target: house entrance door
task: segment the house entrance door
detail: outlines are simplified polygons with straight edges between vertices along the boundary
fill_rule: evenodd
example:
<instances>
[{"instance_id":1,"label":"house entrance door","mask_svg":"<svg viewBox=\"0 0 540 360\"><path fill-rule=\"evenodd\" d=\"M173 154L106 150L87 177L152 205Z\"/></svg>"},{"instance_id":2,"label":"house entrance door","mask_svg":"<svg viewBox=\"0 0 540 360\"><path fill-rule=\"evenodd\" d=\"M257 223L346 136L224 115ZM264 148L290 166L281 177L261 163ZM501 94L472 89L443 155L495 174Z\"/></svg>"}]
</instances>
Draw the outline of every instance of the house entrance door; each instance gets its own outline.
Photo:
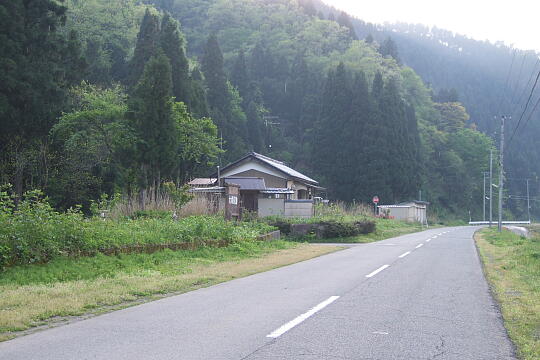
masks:
<instances>
[{"instance_id":1,"label":"house entrance door","mask_svg":"<svg viewBox=\"0 0 540 360\"><path fill-rule=\"evenodd\" d=\"M242 206L245 210L252 211L258 211L258 192L256 191L241 191Z\"/></svg>"}]
</instances>

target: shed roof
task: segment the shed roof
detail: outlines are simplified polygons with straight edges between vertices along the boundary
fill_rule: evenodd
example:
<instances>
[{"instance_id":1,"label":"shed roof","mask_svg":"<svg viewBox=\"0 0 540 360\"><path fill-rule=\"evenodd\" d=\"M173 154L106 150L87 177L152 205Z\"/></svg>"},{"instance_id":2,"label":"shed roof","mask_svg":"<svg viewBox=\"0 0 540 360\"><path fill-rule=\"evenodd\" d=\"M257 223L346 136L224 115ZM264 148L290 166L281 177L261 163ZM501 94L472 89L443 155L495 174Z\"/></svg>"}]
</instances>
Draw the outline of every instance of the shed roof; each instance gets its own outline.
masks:
<instances>
[{"instance_id":1,"label":"shed roof","mask_svg":"<svg viewBox=\"0 0 540 360\"><path fill-rule=\"evenodd\" d=\"M234 162L229 164L222 169L223 172L241 162L247 159L252 158L269 166L291 177L310 184L315 185L319 183L315 180L293 169L286 165L282 162L263 155L259 154L255 152L251 152L246 155L240 159Z\"/></svg>"},{"instance_id":2,"label":"shed roof","mask_svg":"<svg viewBox=\"0 0 540 360\"><path fill-rule=\"evenodd\" d=\"M261 193L268 194L294 194L294 190L289 189L285 188L268 188L266 189L261 191Z\"/></svg>"},{"instance_id":3,"label":"shed roof","mask_svg":"<svg viewBox=\"0 0 540 360\"><path fill-rule=\"evenodd\" d=\"M187 184L194 186L195 186L214 185L217 181L217 178L196 178L192 180Z\"/></svg>"},{"instance_id":4,"label":"shed roof","mask_svg":"<svg viewBox=\"0 0 540 360\"><path fill-rule=\"evenodd\" d=\"M228 177L224 179L226 184L235 184L240 186L240 190L265 190L266 188L265 182L263 178L251 177Z\"/></svg>"}]
</instances>

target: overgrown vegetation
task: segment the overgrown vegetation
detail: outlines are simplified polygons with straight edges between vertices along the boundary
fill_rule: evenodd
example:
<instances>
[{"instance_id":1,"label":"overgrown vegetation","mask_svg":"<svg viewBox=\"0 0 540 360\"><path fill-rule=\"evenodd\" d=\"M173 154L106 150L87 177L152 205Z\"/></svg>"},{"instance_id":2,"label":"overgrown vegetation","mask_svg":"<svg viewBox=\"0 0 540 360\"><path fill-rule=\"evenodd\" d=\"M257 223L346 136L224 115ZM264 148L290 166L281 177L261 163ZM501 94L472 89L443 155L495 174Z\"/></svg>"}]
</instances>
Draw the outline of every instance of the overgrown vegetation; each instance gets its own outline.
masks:
<instances>
[{"instance_id":1,"label":"overgrown vegetation","mask_svg":"<svg viewBox=\"0 0 540 360\"><path fill-rule=\"evenodd\" d=\"M501 307L505 325L512 340L517 346L520 357L525 360L531 360L540 358L540 234L534 233L532 238L525 238L506 230L500 233L493 229L484 229L477 236L477 244L484 263L485 270L495 295Z\"/></svg>"},{"instance_id":2,"label":"overgrown vegetation","mask_svg":"<svg viewBox=\"0 0 540 360\"><path fill-rule=\"evenodd\" d=\"M362 204L347 204L339 202L334 204L328 205L319 204L315 206L315 216L310 218L289 218L273 216L262 219L262 221L272 226L277 228L284 234L296 241L353 243L370 242L397 236L422 230L423 226L417 223L412 223L379 217L374 217L372 213L372 209ZM310 224L314 226L304 235L292 234L292 224Z\"/></svg>"},{"instance_id":3,"label":"overgrown vegetation","mask_svg":"<svg viewBox=\"0 0 540 360\"><path fill-rule=\"evenodd\" d=\"M229 243L254 240L258 235L271 231L273 228L265 224L256 222L244 222L238 223L228 222L218 216L193 216L174 221L171 216L144 216L150 214L140 213L137 219L106 220L98 217L86 218L77 209L62 213L53 209L40 191L28 191L15 207L13 196L3 189L0 193L0 268L20 264L44 263L58 257L67 256L92 255L101 252L109 252L113 249L145 245L153 245L191 243L197 245L211 245L218 242Z\"/></svg>"}]
</instances>

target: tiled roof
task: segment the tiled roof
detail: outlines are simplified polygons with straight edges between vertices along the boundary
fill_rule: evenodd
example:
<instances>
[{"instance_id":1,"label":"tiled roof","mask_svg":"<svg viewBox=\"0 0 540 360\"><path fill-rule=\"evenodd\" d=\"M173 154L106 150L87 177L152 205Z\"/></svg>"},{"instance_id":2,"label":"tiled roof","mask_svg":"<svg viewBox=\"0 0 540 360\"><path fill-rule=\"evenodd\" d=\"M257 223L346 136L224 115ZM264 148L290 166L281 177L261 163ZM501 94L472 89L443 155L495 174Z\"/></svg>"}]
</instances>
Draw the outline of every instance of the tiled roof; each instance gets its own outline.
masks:
<instances>
[{"instance_id":1,"label":"tiled roof","mask_svg":"<svg viewBox=\"0 0 540 360\"><path fill-rule=\"evenodd\" d=\"M224 179L226 184L234 184L239 185L241 190L266 190L265 180L261 178L251 177L228 177Z\"/></svg>"},{"instance_id":2,"label":"tiled roof","mask_svg":"<svg viewBox=\"0 0 540 360\"><path fill-rule=\"evenodd\" d=\"M282 172L287 174L293 177L306 181L310 183L318 184L317 181L301 173L287 166L282 162L268 157L254 152L253 151L250 155L263 162L277 169Z\"/></svg>"}]
</instances>

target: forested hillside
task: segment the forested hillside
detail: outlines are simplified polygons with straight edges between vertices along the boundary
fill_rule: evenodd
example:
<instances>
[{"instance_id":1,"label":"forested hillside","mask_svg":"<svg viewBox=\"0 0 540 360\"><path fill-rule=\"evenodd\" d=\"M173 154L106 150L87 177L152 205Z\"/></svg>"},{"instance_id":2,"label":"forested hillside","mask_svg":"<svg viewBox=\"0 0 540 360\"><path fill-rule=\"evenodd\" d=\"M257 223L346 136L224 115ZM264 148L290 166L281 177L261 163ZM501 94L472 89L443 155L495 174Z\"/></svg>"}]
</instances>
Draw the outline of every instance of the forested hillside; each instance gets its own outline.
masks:
<instances>
[{"instance_id":1,"label":"forested hillside","mask_svg":"<svg viewBox=\"0 0 540 360\"><path fill-rule=\"evenodd\" d=\"M504 44L479 41L442 29L427 27L423 25L403 24L374 25L355 18L350 18L356 34L361 39L367 38L383 44L390 39L401 62L414 69L431 89L437 101L449 97L464 103L470 116L468 124L477 126L479 130L492 137L498 145L500 129L500 116L504 115L513 117L506 124L506 176L509 187L505 201L514 214L526 218L526 203L523 199L515 200L526 195L526 178L530 179L531 196L540 193L540 142L540 112L535 101L540 94L538 86L527 108L527 101L540 67L539 55L534 51L520 50ZM331 7L318 0L312 1L313 8L324 18L335 18L341 14L340 10ZM537 216L540 210L535 201L530 205Z\"/></svg>"},{"instance_id":2,"label":"forested hillside","mask_svg":"<svg viewBox=\"0 0 540 360\"><path fill-rule=\"evenodd\" d=\"M59 208L88 204L103 193L143 193L158 190L165 181L179 186L192 177L211 174L219 163L223 165L252 150L280 159L322 181L331 199L366 202L378 194L384 204L423 196L443 215L450 213L465 217L469 210L481 213L482 171L486 171L492 140L473 127L465 106L454 95L437 96L402 59L404 53L390 41L359 40L351 19L345 13L329 19L309 3L292 0L182 0L140 1L68 0L62 6L51 0L37 0L30 2L16 1L0 7L0 62L2 66L0 96L1 142L1 182L13 182L18 193L30 188L42 187ZM31 22L35 27L22 26Z\"/></svg>"}]
</instances>

